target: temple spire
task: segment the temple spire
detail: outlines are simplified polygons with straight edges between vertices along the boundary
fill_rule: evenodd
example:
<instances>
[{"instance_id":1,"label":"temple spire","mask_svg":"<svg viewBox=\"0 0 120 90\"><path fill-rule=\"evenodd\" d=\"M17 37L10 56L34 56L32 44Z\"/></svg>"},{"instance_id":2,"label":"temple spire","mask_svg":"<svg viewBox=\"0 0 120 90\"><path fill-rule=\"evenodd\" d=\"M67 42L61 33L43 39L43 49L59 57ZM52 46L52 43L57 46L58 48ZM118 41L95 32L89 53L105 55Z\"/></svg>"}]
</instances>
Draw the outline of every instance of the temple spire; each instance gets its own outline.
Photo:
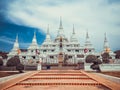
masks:
<instances>
[{"instance_id":1,"label":"temple spire","mask_svg":"<svg viewBox=\"0 0 120 90\"><path fill-rule=\"evenodd\" d=\"M88 31L87 29L86 35L86 39L90 38L89 37Z\"/></svg>"},{"instance_id":2,"label":"temple spire","mask_svg":"<svg viewBox=\"0 0 120 90\"><path fill-rule=\"evenodd\" d=\"M75 34L74 23L73 25L73 34Z\"/></svg>"},{"instance_id":3,"label":"temple spire","mask_svg":"<svg viewBox=\"0 0 120 90\"><path fill-rule=\"evenodd\" d=\"M34 34L33 38L32 43L37 44L36 36L36 32L34 30Z\"/></svg>"},{"instance_id":4,"label":"temple spire","mask_svg":"<svg viewBox=\"0 0 120 90\"><path fill-rule=\"evenodd\" d=\"M90 37L89 36L88 31L87 29L86 35L86 39L85 46L87 47L91 47L92 45L90 41Z\"/></svg>"},{"instance_id":5,"label":"temple spire","mask_svg":"<svg viewBox=\"0 0 120 90\"><path fill-rule=\"evenodd\" d=\"M104 37L104 52L105 52L109 53L111 51L109 45L106 34L105 32Z\"/></svg>"},{"instance_id":6,"label":"temple spire","mask_svg":"<svg viewBox=\"0 0 120 90\"><path fill-rule=\"evenodd\" d=\"M62 24L62 20L60 16L60 23L59 27L58 34L57 36L60 37L65 37L63 28Z\"/></svg>"},{"instance_id":7,"label":"temple spire","mask_svg":"<svg viewBox=\"0 0 120 90\"><path fill-rule=\"evenodd\" d=\"M31 50L35 49L38 49L38 46L36 36L36 32L34 30L34 35L32 41L32 42L28 48L29 49L33 49Z\"/></svg>"},{"instance_id":8,"label":"temple spire","mask_svg":"<svg viewBox=\"0 0 120 90\"><path fill-rule=\"evenodd\" d=\"M17 33L16 37L12 50L8 53L10 54L6 54L8 55L8 59L14 56L19 54L20 52L18 40L18 35Z\"/></svg>"},{"instance_id":9,"label":"temple spire","mask_svg":"<svg viewBox=\"0 0 120 90\"><path fill-rule=\"evenodd\" d=\"M60 24L59 29L63 29L62 22L62 17L60 15Z\"/></svg>"},{"instance_id":10,"label":"temple spire","mask_svg":"<svg viewBox=\"0 0 120 90\"><path fill-rule=\"evenodd\" d=\"M49 25L48 23L47 30L45 42L51 42L51 39L49 31Z\"/></svg>"},{"instance_id":11,"label":"temple spire","mask_svg":"<svg viewBox=\"0 0 120 90\"><path fill-rule=\"evenodd\" d=\"M49 23L47 29L47 34L49 34Z\"/></svg>"},{"instance_id":12,"label":"temple spire","mask_svg":"<svg viewBox=\"0 0 120 90\"><path fill-rule=\"evenodd\" d=\"M17 33L15 42L19 43L18 42L18 35Z\"/></svg>"},{"instance_id":13,"label":"temple spire","mask_svg":"<svg viewBox=\"0 0 120 90\"><path fill-rule=\"evenodd\" d=\"M18 50L19 48L18 37L18 33L16 36L16 39L14 43L13 50Z\"/></svg>"},{"instance_id":14,"label":"temple spire","mask_svg":"<svg viewBox=\"0 0 120 90\"><path fill-rule=\"evenodd\" d=\"M78 38L77 40L75 33L74 24L73 25L73 32L70 39L71 42L78 42Z\"/></svg>"},{"instance_id":15,"label":"temple spire","mask_svg":"<svg viewBox=\"0 0 120 90\"><path fill-rule=\"evenodd\" d=\"M106 33L105 32L104 37L105 35L104 42L108 42L107 41Z\"/></svg>"},{"instance_id":16,"label":"temple spire","mask_svg":"<svg viewBox=\"0 0 120 90\"><path fill-rule=\"evenodd\" d=\"M104 35L104 48L109 48L108 39L107 41L106 32Z\"/></svg>"}]
</instances>

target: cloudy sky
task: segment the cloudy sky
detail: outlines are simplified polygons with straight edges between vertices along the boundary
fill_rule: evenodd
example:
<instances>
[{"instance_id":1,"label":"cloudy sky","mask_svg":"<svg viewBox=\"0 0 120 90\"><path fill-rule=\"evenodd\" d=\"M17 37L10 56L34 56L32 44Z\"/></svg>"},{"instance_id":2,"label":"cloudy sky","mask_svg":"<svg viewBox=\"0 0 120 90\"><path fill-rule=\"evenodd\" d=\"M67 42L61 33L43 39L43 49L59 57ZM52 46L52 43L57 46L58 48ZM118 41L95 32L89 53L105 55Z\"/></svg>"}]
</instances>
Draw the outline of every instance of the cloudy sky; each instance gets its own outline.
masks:
<instances>
[{"instance_id":1,"label":"cloudy sky","mask_svg":"<svg viewBox=\"0 0 120 90\"><path fill-rule=\"evenodd\" d=\"M15 39L17 33L19 37L20 48L27 48L30 44L33 37L33 32L36 31L37 33L37 40L39 45L44 41L46 33L47 26L49 23L50 33L53 40L55 36L56 37L59 26L59 21L60 15L62 18L63 26L66 37L70 38L70 36L72 32L72 27L74 23L76 35L80 43L82 47L83 46L85 41L85 35L87 30L89 33L90 39L92 43L96 50L97 51L101 51L103 48L104 37L104 33L108 34L107 35L107 38L109 42L110 46L113 51L120 49L120 41L119 43L120 37L120 32L119 34L120 28L120 0L0 0L0 51L10 51L13 46Z\"/></svg>"}]
</instances>

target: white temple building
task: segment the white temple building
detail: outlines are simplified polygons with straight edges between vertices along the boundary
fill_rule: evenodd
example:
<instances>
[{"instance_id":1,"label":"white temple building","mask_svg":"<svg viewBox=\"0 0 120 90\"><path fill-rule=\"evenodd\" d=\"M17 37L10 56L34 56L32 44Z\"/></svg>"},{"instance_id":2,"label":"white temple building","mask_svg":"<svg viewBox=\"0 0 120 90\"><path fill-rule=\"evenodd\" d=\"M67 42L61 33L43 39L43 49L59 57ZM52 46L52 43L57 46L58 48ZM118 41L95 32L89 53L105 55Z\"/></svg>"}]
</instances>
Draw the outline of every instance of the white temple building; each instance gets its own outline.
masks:
<instances>
[{"instance_id":1,"label":"white temple building","mask_svg":"<svg viewBox=\"0 0 120 90\"><path fill-rule=\"evenodd\" d=\"M87 55L95 55L100 57L102 53L107 51L111 52L109 53L113 60L114 58L115 60L115 54L111 51L105 33L104 47L103 52L97 53L96 51L95 53L95 49L92 44L87 30L86 35L86 40L84 45L82 46L76 37L76 35L74 25L73 26L73 32L71 36L70 35L70 39L66 38L65 34L64 33L64 29L62 24L62 20L60 18L60 23L57 35L55 39L53 41L51 38L50 34L49 25L48 27L45 40L44 41L41 45L38 45L37 42L36 38L36 34L34 31L34 34L32 42L30 46L28 47L26 52L20 52L19 50L18 35L16 36L16 40L14 44L13 49L9 52L8 57L8 59L16 55L19 55L20 58L23 63L25 64L30 62L35 63L41 59L42 61L42 63L53 63L55 64L59 62L59 60L63 60L63 61L68 63L73 64L80 62L85 62L85 59Z\"/></svg>"}]
</instances>

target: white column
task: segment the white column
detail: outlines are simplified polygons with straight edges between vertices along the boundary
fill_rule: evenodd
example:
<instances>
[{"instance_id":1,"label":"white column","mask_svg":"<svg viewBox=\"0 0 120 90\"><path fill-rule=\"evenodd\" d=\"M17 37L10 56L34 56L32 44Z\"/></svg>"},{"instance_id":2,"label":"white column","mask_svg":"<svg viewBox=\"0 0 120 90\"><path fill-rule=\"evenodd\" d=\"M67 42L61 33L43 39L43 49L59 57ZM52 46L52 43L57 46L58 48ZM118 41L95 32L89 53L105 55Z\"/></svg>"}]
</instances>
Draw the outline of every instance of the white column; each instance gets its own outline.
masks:
<instances>
[{"instance_id":1,"label":"white column","mask_svg":"<svg viewBox=\"0 0 120 90\"><path fill-rule=\"evenodd\" d=\"M37 70L42 70L42 65L41 64L42 62L41 57L37 66Z\"/></svg>"}]
</instances>

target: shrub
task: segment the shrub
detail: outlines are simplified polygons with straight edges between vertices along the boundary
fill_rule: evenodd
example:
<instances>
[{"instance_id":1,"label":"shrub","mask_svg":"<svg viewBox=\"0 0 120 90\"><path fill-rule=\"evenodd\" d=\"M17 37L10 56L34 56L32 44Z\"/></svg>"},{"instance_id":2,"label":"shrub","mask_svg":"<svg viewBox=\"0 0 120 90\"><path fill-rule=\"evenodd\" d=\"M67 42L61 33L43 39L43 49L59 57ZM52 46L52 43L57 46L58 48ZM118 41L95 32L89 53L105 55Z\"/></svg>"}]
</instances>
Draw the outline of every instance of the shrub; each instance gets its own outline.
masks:
<instances>
[{"instance_id":1,"label":"shrub","mask_svg":"<svg viewBox=\"0 0 120 90\"><path fill-rule=\"evenodd\" d=\"M22 69L23 71L24 69L24 65L23 65L19 63L18 65L17 63L16 70L17 70L21 73L23 73Z\"/></svg>"},{"instance_id":2,"label":"shrub","mask_svg":"<svg viewBox=\"0 0 120 90\"><path fill-rule=\"evenodd\" d=\"M18 66L16 65L20 63L20 61L19 56L15 56L11 58L7 61L7 65L8 67L13 66Z\"/></svg>"},{"instance_id":3,"label":"shrub","mask_svg":"<svg viewBox=\"0 0 120 90\"><path fill-rule=\"evenodd\" d=\"M99 65L99 64L103 64L102 63L100 59L95 59L97 60L94 60L92 65L89 67L93 69L94 70L98 70L96 71L101 72Z\"/></svg>"},{"instance_id":4,"label":"shrub","mask_svg":"<svg viewBox=\"0 0 120 90\"><path fill-rule=\"evenodd\" d=\"M102 59L103 63L109 63L110 61L109 62L110 57L109 53L106 53L106 52L102 54Z\"/></svg>"},{"instance_id":5,"label":"shrub","mask_svg":"<svg viewBox=\"0 0 120 90\"><path fill-rule=\"evenodd\" d=\"M120 50L116 50L118 51L115 51L116 57L115 55L116 59L120 59Z\"/></svg>"},{"instance_id":6,"label":"shrub","mask_svg":"<svg viewBox=\"0 0 120 90\"><path fill-rule=\"evenodd\" d=\"M0 66L4 65L3 64L3 61L0 57Z\"/></svg>"},{"instance_id":7,"label":"shrub","mask_svg":"<svg viewBox=\"0 0 120 90\"><path fill-rule=\"evenodd\" d=\"M88 63L91 63L98 58L94 55L88 55L85 60L87 64Z\"/></svg>"}]
</instances>

